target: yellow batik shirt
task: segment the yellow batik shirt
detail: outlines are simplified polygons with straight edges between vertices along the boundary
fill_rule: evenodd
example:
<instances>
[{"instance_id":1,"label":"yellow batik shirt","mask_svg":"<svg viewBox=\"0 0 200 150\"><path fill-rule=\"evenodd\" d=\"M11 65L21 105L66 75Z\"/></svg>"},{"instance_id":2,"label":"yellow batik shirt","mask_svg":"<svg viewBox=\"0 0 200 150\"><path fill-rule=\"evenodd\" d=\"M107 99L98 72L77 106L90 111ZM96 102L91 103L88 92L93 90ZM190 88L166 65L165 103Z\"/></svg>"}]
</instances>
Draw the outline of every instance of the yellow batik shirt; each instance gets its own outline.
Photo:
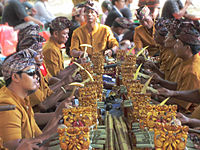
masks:
<instances>
[{"instance_id":1,"label":"yellow batik shirt","mask_svg":"<svg viewBox=\"0 0 200 150\"><path fill-rule=\"evenodd\" d=\"M177 76L177 91L190 90L199 89L200 87L200 57L198 53L191 58L187 60L182 62L180 65L179 70ZM176 98L175 102L179 104L179 105L185 109L188 109L191 105L193 103L185 102L187 101L177 100Z\"/></svg>"},{"instance_id":2,"label":"yellow batik shirt","mask_svg":"<svg viewBox=\"0 0 200 150\"><path fill-rule=\"evenodd\" d=\"M29 102L29 101L21 99L21 98L16 95L6 87L2 87L0 90L0 105L15 105L17 109L9 111L4 111L0 112L0 136L3 140L5 142L13 140L21 139L26 138L34 138L42 134L41 130L39 128L36 123L34 118L34 114L31 106Z\"/></svg>"},{"instance_id":3,"label":"yellow batik shirt","mask_svg":"<svg viewBox=\"0 0 200 150\"><path fill-rule=\"evenodd\" d=\"M43 48L44 62L45 65L51 76L56 76L60 71L64 69L64 59L62 55L61 47L62 46L57 43L51 38L45 43L45 44Z\"/></svg>"},{"instance_id":4,"label":"yellow batik shirt","mask_svg":"<svg viewBox=\"0 0 200 150\"><path fill-rule=\"evenodd\" d=\"M70 50L74 50L73 49L80 51L84 51L85 49L86 48L79 45L84 44L88 44L92 46L92 48L88 47L87 49L87 53L88 53L90 57L94 52L102 52L102 55L105 50L115 47L113 46L118 46L118 43L113 34L111 30L108 26L100 24L96 24L91 34L89 32L86 25L84 25L76 29L73 33L72 37Z\"/></svg>"},{"instance_id":5,"label":"yellow batik shirt","mask_svg":"<svg viewBox=\"0 0 200 150\"><path fill-rule=\"evenodd\" d=\"M133 37L136 48L139 50L147 46L150 46L146 49L148 49L149 55L149 56L153 56L157 53L159 52L159 47L156 43L151 32L150 34L150 31L149 31L142 25L141 25L135 28L135 30L134 37Z\"/></svg>"}]
</instances>

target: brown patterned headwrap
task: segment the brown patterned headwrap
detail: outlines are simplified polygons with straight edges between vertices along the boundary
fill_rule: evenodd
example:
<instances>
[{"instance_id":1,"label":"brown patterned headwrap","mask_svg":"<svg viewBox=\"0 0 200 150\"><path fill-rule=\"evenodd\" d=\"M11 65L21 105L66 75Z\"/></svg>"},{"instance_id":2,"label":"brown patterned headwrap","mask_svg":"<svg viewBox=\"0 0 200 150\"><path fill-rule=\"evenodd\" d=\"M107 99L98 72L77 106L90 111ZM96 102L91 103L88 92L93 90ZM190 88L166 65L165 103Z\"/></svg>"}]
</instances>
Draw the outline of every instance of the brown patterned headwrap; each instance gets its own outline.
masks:
<instances>
[{"instance_id":1,"label":"brown patterned headwrap","mask_svg":"<svg viewBox=\"0 0 200 150\"><path fill-rule=\"evenodd\" d=\"M182 20L175 19L171 19L171 25L169 26L167 26L170 33L175 34L178 28L181 21Z\"/></svg>"},{"instance_id":2,"label":"brown patterned headwrap","mask_svg":"<svg viewBox=\"0 0 200 150\"><path fill-rule=\"evenodd\" d=\"M42 49L42 43L45 42L45 39L41 36L39 34L40 29L38 25L29 25L29 26L25 28L20 30L18 34L18 38L17 51L20 51L25 49L30 48L36 51Z\"/></svg>"},{"instance_id":3,"label":"brown patterned headwrap","mask_svg":"<svg viewBox=\"0 0 200 150\"><path fill-rule=\"evenodd\" d=\"M182 42L193 45L200 45L200 32L198 28L197 29L193 22L182 22L179 26L179 27L176 32L176 38L180 39Z\"/></svg>"},{"instance_id":4,"label":"brown patterned headwrap","mask_svg":"<svg viewBox=\"0 0 200 150\"><path fill-rule=\"evenodd\" d=\"M112 25L112 26L117 27L121 27L125 29L126 28L127 28L131 27L132 23L130 20L124 17L117 17L114 21Z\"/></svg>"},{"instance_id":5,"label":"brown patterned headwrap","mask_svg":"<svg viewBox=\"0 0 200 150\"><path fill-rule=\"evenodd\" d=\"M82 14L80 13L84 13L84 9L83 5L77 5L73 7L72 12L72 16L76 16Z\"/></svg>"},{"instance_id":6,"label":"brown patterned headwrap","mask_svg":"<svg viewBox=\"0 0 200 150\"><path fill-rule=\"evenodd\" d=\"M32 35L38 35L40 30L40 29L39 25L35 24L36 25L30 25L25 28L21 29L18 34L18 41L20 41L26 37Z\"/></svg>"},{"instance_id":7,"label":"brown patterned headwrap","mask_svg":"<svg viewBox=\"0 0 200 150\"><path fill-rule=\"evenodd\" d=\"M190 47L192 51L193 56L194 55L198 53L199 53L200 49L200 28L195 25L194 22L190 21L187 21L180 23L175 35L176 38L180 40L185 44L188 44Z\"/></svg>"},{"instance_id":8,"label":"brown patterned headwrap","mask_svg":"<svg viewBox=\"0 0 200 150\"><path fill-rule=\"evenodd\" d=\"M2 73L5 81L11 77L13 73L16 73L28 67L29 66L35 65L36 63L34 57L36 56L36 52L35 51L31 51L26 49L26 50L21 51L13 54L7 57L4 61L2 65Z\"/></svg>"},{"instance_id":9,"label":"brown patterned headwrap","mask_svg":"<svg viewBox=\"0 0 200 150\"><path fill-rule=\"evenodd\" d=\"M42 36L38 35L31 35L33 36L28 36L20 41L18 41L17 50L18 51L19 51L29 48L34 49L32 50L37 51L41 49L42 49L42 43L46 41L45 40Z\"/></svg>"},{"instance_id":10,"label":"brown patterned headwrap","mask_svg":"<svg viewBox=\"0 0 200 150\"><path fill-rule=\"evenodd\" d=\"M157 20L155 26L156 31L161 35L164 36L166 36L169 31L168 28L170 27L171 23L172 22L168 19L161 18Z\"/></svg>"},{"instance_id":11,"label":"brown patterned headwrap","mask_svg":"<svg viewBox=\"0 0 200 150\"><path fill-rule=\"evenodd\" d=\"M149 16L150 14L150 9L146 6L142 6L144 7L140 7L140 8L136 10L136 15L137 19L141 20L144 19L145 16Z\"/></svg>"},{"instance_id":12,"label":"brown patterned headwrap","mask_svg":"<svg viewBox=\"0 0 200 150\"><path fill-rule=\"evenodd\" d=\"M71 25L71 24L70 20L66 17L58 17L53 20L52 21L49 26L51 27L49 28L55 31L61 31L65 29L70 27Z\"/></svg>"},{"instance_id":13,"label":"brown patterned headwrap","mask_svg":"<svg viewBox=\"0 0 200 150\"><path fill-rule=\"evenodd\" d=\"M96 1L94 1L88 0L85 5L86 10L87 9L90 9L94 10L98 15L100 11L99 5L101 5Z\"/></svg>"}]
</instances>

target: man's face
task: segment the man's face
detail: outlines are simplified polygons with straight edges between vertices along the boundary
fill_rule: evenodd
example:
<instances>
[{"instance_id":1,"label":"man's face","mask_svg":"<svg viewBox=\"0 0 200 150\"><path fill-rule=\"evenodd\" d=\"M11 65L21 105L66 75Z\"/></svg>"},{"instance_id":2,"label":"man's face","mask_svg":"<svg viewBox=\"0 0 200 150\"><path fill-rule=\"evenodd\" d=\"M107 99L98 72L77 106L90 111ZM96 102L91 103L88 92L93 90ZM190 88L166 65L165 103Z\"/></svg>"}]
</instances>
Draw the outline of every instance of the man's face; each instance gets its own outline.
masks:
<instances>
[{"instance_id":1,"label":"man's face","mask_svg":"<svg viewBox=\"0 0 200 150\"><path fill-rule=\"evenodd\" d=\"M69 29L70 28L67 28L61 31L55 31L54 36L58 44L63 44L67 42L69 35L68 37Z\"/></svg>"},{"instance_id":2,"label":"man's face","mask_svg":"<svg viewBox=\"0 0 200 150\"><path fill-rule=\"evenodd\" d=\"M151 29L152 28L154 23L151 16L149 15L147 16L145 16L143 20L140 20L140 22L141 24L149 29Z\"/></svg>"},{"instance_id":3,"label":"man's face","mask_svg":"<svg viewBox=\"0 0 200 150\"><path fill-rule=\"evenodd\" d=\"M125 0L119 0L115 2L115 6L120 10L120 9L124 8L125 4Z\"/></svg>"},{"instance_id":4,"label":"man's face","mask_svg":"<svg viewBox=\"0 0 200 150\"><path fill-rule=\"evenodd\" d=\"M24 90L26 92L29 94L33 93L34 92L38 89L40 85L39 84L39 76L38 78L36 68L33 64L32 66L30 66L19 72L17 73L20 74L21 78L20 76L20 81L19 81L21 86Z\"/></svg>"},{"instance_id":5,"label":"man's face","mask_svg":"<svg viewBox=\"0 0 200 150\"><path fill-rule=\"evenodd\" d=\"M90 23L95 23L98 17L98 14L96 13L97 12L91 9L86 8L85 11L85 19L87 23L92 24Z\"/></svg>"}]
</instances>

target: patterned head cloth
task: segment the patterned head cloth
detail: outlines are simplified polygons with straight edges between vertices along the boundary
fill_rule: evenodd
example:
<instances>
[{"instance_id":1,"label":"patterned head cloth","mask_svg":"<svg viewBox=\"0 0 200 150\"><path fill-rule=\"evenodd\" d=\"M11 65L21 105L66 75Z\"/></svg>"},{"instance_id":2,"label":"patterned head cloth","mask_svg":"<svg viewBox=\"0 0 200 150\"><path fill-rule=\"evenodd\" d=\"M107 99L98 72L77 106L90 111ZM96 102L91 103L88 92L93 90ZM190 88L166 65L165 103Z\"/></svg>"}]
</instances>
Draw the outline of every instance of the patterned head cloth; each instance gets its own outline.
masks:
<instances>
[{"instance_id":1,"label":"patterned head cloth","mask_svg":"<svg viewBox=\"0 0 200 150\"><path fill-rule=\"evenodd\" d=\"M13 54L7 57L3 63L2 66L2 73L5 81L11 77L13 73L16 73L28 67L29 66L35 65L36 63L34 58L36 54L34 51L31 51L26 49L26 50L21 51Z\"/></svg>"},{"instance_id":2,"label":"patterned head cloth","mask_svg":"<svg viewBox=\"0 0 200 150\"><path fill-rule=\"evenodd\" d=\"M165 19L161 18L157 20L155 26L156 31L161 35L164 36L166 36L169 31L170 30L168 30L171 24L171 21L169 19Z\"/></svg>"},{"instance_id":3,"label":"patterned head cloth","mask_svg":"<svg viewBox=\"0 0 200 150\"><path fill-rule=\"evenodd\" d=\"M36 51L42 48L42 42L45 42L45 39L41 36L39 34L40 29L38 25L30 25L25 28L20 30L18 34L18 38L17 51L19 51L32 47L32 49Z\"/></svg>"},{"instance_id":4,"label":"patterned head cloth","mask_svg":"<svg viewBox=\"0 0 200 150\"><path fill-rule=\"evenodd\" d=\"M136 15L137 19L141 20L144 19L145 16L149 16L150 14L150 9L146 6L142 7L140 7L140 8L136 10Z\"/></svg>"},{"instance_id":5,"label":"patterned head cloth","mask_svg":"<svg viewBox=\"0 0 200 150\"><path fill-rule=\"evenodd\" d=\"M55 31L61 31L65 29L70 27L71 25L71 23L67 17L58 17L53 20L52 21L49 26L51 27L49 28Z\"/></svg>"},{"instance_id":6,"label":"patterned head cloth","mask_svg":"<svg viewBox=\"0 0 200 150\"><path fill-rule=\"evenodd\" d=\"M193 22L182 22L179 26L179 27L176 32L176 38L180 39L182 42L193 45L200 45L200 33L199 29L195 26Z\"/></svg>"},{"instance_id":7,"label":"patterned head cloth","mask_svg":"<svg viewBox=\"0 0 200 150\"><path fill-rule=\"evenodd\" d=\"M112 25L112 26L116 27L120 27L125 29L126 28L130 28L132 24L132 22L128 19L124 17L119 17L115 19Z\"/></svg>"},{"instance_id":8,"label":"patterned head cloth","mask_svg":"<svg viewBox=\"0 0 200 150\"><path fill-rule=\"evenodd\" d=\"M74 6L74 8L72 10L72 16L74 16L82 14L84 11L84 7L83 6L85 5L78 5Z\"/></svg>"},{"instance_id":9,"label":"patterned head cloth","mask_svg":"<svg viewBox=\"0 0 200 150\"><path fill-rule=\"evenodd\" d=\"M172 33L175 37L176 32L179 27L182 21L183 22L186 20L184 19L170 19L171 24L169 25L171 26L167 26L168 29L170 33Z\"/></svg>"},{"instance_id":10,"label":"patterned head cloth","mask_svg":"<svg viewBox=\"0 0 200 150\"><path fill-rule=\"evenodd\" d=\"M197 27L196 27L194 23L190 21L188 22L185 21L180 24L178 29L177 30L175 35L177 39L181 40L184 44L186 44L190 45L190 47L194 56L196 54L200 51L200 29Z\"/></svg>"},{"instance_id":11,"label":"patterned head cloth","mask_svg":"<svg viewBox=\"0 0 200 150\"><path fill-rule=\"evenodd\" d=\"M33 35L38 35L40 30L40 29L39 25L35 24L37 25L30 25L25 28L20 30L18 34L18 41L20 41L28 36Z\"/></svg>"},{"instance_id":12,"label":"patterned head cloth","mask_svg":"<svg viewBox=\"0 0 200 150\"><path fill-rule=\"evenodd\" d=\"M45 39L41 36L37 34L37 35L28 36L20 41L18 41L17 50L18 51L19 51L29 48L34 49L32 50L37 51L41 49L42 49L42 43L45 42Z\"/></svg>"},{"instance_id":13,"label":"patterned head cloth","mask_svg":"<svg viewBox=\"0 0 200 150\"><path fill-rule=\"evenodd\" d=\"M100 11L99 5L100 5L98 2L94 1L88 0L85 5L86 10L87 9L90 9L94 10L98 15Z\"/></svg>"}]
</instances>

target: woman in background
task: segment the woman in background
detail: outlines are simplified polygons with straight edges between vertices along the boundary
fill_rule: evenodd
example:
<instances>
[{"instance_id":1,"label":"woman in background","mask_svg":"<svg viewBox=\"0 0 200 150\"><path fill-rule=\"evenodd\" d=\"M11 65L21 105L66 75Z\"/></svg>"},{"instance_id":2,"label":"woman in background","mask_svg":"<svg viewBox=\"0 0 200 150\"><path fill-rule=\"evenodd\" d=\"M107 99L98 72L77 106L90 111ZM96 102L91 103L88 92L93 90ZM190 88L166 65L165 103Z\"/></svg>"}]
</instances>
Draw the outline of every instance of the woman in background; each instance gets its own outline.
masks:
<instances>
[{"instance_id":1,"label":"woman in background","mask_svg":"<svg viewBox=\"0 0 200 150\"><path fill-rule=\"evenodd\" d=\"M104 1L103 2L101 6L103 14L100 16L100 23L103 24L105 23L106 18L108 14L112 9L112 3L110 1L106 0Z\"/></svg>"}]
</instances>

